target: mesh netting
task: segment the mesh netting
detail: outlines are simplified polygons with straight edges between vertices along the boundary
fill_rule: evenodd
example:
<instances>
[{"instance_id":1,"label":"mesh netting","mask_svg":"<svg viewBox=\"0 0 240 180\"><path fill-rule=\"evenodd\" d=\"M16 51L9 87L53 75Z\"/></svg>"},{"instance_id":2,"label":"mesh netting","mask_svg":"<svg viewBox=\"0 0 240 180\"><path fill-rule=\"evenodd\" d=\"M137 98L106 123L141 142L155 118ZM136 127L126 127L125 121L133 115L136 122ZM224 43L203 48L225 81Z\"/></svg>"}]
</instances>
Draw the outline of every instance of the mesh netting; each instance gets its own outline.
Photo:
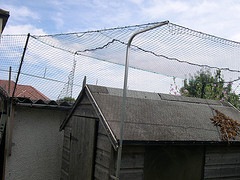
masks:
<instances>
[{"instance_id":1,"label":"mesh netting","mask_svg":"<svg viewBox=\"0 0 240 180\"><path fill-rule=\"evenodd\" d=\"M134 32L144 29L157 24L157 23L123 27L93 31L39 36L31 35L29 40L18 83L21 84L31 85L53 100L64 97L72 96L76 98L81 89L83 77L87 75L87 83L122 88L124 76L124 68L126 56L126 48L129 39ZM150 91L168 93L173 90L176 91L183 85L183 79L188 78L204 68L206 68L213 73L218 69L220 69L226 82L232 82L234 91L238 91L238 83L240 64L237 59L240 57L240 43L231 41L189 29L172 23L169 23L165 25L139 35L134 38L130 50L130 63L128 88L138 90ZM3 35L1 38L1 54L0 79L8 79L9 66L12 67L13 74L12 79L16 81L16 75L17 74L27 35Z\"/></svg>"}]
</instances>

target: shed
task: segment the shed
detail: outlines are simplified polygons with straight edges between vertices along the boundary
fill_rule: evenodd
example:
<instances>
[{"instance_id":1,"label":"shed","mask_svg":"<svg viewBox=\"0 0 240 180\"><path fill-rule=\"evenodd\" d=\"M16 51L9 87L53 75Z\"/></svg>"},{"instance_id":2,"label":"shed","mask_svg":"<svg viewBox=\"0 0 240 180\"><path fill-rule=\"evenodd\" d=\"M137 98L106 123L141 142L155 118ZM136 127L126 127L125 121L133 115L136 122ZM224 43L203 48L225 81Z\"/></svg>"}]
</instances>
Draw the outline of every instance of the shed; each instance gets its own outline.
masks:
<instances>
[{"instance_id":1,"label":"shed","mask_svg":"<svg viewBox=\"0 0 240 180\"><path fill-rule=\"evenodd\" d=\"M217 116L219 112L228 121L234 120L237 125L235 130L239 131L240 112L228 103L219 101L185 97L165 94L135 91L129 90L126 98L127 105L126 120L124 126L124 131L122 161L120 172L120 180L126 180L133 179L137 180L180 179L188 180L207 179L240 179L240 138L237 136L225 140L221 128L213 124L213 121ZM117 151L119 143L120 118L122 98L122 90L120 89L90 85L86 85L81 92L71 111L68 116L61 125L60 130L64 130L64 136L61 173L61 179L69 179L73 180L82 179L91 179L108 180L114 178L117 158Z\"/></svg>"}]
</instances>

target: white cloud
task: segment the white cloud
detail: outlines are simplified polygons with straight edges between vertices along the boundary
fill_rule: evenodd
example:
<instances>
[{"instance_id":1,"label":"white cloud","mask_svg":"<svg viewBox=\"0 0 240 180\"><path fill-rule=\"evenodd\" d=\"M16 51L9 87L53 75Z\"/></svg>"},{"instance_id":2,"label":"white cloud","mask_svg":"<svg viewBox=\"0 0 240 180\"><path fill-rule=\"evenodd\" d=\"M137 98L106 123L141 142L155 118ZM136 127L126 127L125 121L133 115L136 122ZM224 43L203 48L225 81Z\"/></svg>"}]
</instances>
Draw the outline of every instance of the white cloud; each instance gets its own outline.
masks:
<instances>
[{"instance_id":1,"label":"white cloud","mask_svg":"<svg viewBox=\"0 0 240 180\"><path fill-rule=\"evenodd\" d=\"M26 19L30 19L39 20L40 18L39 14L37 12L33 11L27 7L25 6L16 6L10 5L6 5L5 4L4 9L8 9L6 10L10 11L10 19L8 20L14 21L18 21L22 22L26 20Z\"/></svg>"},{"instance_id":2,"label":"white cloud","mask_svg":"<svg viewBox=\"0 0 240 180\"><path fill-rule=\"evenodd\" d=\"M142 13L146 15L151 19L157 19L162 17L163 16L167 16L165 15L171 16L172 13L177 14L181 12L188 11L190 7L189 8L189 3L185 2L175 1L160 1L162 2L156 1L151 1L151 3L149 3L149 5L141 7L142 11Z\"/></svg>"},{"instance_id":3,"label":"white cloud","mask_svg":"<svg viewBox=\"0 0 240 180\"><path fill-rule=\"evenodd\" d=\"M41 29L37 28L32 25L28 24L24 25L9 25L5 27L3 34L26 34L28 33L36 35L37 34L39 35L46 34L43 29Z\"/></svg>"},{"instance_id":4,"label":"white cloud","mask_svg":"<svg viewBox=\"0 0 240 180\"><path fill-rule=\"evenodd\" d=\"M135 4L140 5L143 3L143 0L131 0L129 1Z\"/></svg>"},{"instance_id":5,"label":"white cloud","mask_svg":"<svg viewBox=\"0 0 240 180\"><path fill-rule=\"evenodd\" d=\"M64 28L65 22L64 21L63 14L60 12L58 12L55 14L56 15L50 18L54 21L57 28L60 29Z\"/></svg>"}]
</instances>

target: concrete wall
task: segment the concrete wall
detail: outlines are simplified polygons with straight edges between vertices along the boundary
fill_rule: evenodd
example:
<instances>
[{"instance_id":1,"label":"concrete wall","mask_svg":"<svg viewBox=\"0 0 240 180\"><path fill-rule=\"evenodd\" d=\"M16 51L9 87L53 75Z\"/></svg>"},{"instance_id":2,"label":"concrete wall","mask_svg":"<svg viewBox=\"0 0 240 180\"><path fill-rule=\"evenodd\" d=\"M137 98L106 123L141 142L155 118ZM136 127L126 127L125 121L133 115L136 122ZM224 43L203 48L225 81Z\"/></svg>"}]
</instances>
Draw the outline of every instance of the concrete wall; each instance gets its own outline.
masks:
<instances>
[{"instance_id":1,"label":"concrete wall","mask_svg":"<svg viewBox=\"0 0 240 180\"><path fill-rule=\"evenodd\" d=\"M63 137L63 132L59 132L60 122L65 118L66 111L61 110L45 109L41 108L21 107L17 106L14 121L13 135L12 142L12 155L7 157L5 176L6 180L25 180L29 179L34 180L44 180L42 179L53 180L60 179L60 175L62 151Z\"/></svg>"}]
</instances>

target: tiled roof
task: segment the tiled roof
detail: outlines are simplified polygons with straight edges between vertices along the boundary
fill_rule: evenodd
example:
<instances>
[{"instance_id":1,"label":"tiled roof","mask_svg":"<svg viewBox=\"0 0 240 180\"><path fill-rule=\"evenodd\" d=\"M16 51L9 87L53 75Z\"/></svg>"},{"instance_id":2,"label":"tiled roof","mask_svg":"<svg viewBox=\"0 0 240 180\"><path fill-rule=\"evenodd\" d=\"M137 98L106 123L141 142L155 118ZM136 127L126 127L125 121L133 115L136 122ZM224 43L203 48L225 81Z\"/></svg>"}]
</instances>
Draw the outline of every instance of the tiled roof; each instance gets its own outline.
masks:
<instances>
[{"instance_id":1,"label":"tiled roof","mask_svg":"<svg viewBox=\"0 0 240 180\"><path fill-rule=\"evenodd\" d=\"M28 85L23 85L17 84L16 90L15 93L15 97L28 98L31 100L38 100L49 101L50 99L39 91L33 87ZM8 87L9 81L7 80L0 80L0 85L7 93L8 91ZM11 97L14 89L15 83L15 82L11 81L10 84L10 95Z\"/></svg>"}]
</instances>

